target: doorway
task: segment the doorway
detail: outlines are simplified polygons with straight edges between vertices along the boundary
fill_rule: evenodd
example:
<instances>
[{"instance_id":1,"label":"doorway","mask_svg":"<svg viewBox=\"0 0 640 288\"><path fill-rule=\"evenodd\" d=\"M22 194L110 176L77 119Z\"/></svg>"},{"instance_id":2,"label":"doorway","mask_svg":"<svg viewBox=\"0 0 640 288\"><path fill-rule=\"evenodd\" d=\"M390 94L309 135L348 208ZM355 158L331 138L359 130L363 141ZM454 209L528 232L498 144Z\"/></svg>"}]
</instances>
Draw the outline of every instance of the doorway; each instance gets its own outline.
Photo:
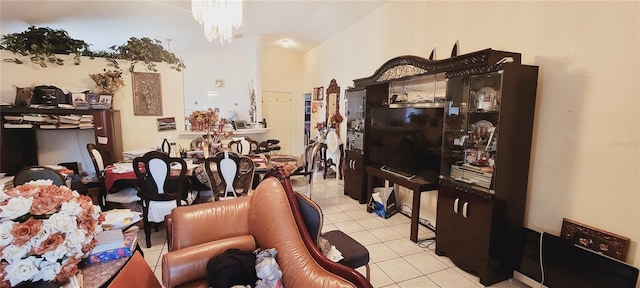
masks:
<instances>
[{"instance_id":1,"label":"doorway","mask_svg":"<svg viewBox=\"0 0 640 288\"><path fill-rule=\"evenodd\" d=\"M311 93L307 93L303 95L304 97L305 108L304 119L304 147L306 147L310 144L311 122Z\"/></svg>"},{"instance_id":2,"label":"doorway","mask_svg":"<svg viewBox=\"0 0 640 288\"><path fill-rule=\"evenodd\" d=\"M283 92L263 91L262 95L263 103L262 102L263 116L267 122L267 128L269 128L268 139L276 139L280 141L279 145L281 149L279 153L291 155L291 151L292 119L292 92Z\"/></svg>"}]
</instances>

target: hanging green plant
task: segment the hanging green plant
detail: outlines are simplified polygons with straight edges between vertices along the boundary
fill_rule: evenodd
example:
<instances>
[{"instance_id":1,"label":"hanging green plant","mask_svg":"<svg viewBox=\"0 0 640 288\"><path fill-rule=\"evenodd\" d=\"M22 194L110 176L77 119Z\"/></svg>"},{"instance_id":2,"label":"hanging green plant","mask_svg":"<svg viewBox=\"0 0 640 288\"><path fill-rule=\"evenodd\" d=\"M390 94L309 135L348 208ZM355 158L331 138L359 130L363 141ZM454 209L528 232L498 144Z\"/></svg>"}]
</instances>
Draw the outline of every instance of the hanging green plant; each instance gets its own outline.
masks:
<instances>
[{"instance_id":1,"label":"hanging green plant","mask_svg":"<svg viewBox=\"0 0 640 288\"><path fill-rule=\"evenodd\" d=\"M163 62L169 64L171 69L178 71L180 71L186 67L181 59L174 54L164 49L161 41L145 37L140 39L132 37L123 45L109 47L116 52L112 53L113 58L124 59L131 61L130 71L133 72L134 67L139 61L143 61L147 65L147 69L157 73L156 64L151 62ZM117 61L113 64L117 65Z\"/></svg>"},{"instance_id":2,"label":"hanging green plant","mask_svg":"<svg viewBox=\"0 0 640 288\"><path fill-rule=\"evenodd\" d=\"M80 56L90 54L89 45L84 41L71 38L65 30L55 30L48 27L40 27L30 26L25 32L9 34L4 35L0 41L0 49L5 49L24 56L31 56L30 61L43 67L47 67L47 63L63 65L65 61L56 56L56 54L74 54L74 64L79 66L80 60ZM23 63L18 58L10 58L3 61L19 64Z\"/></svg>"},{"instance_id":3,"label":"hanging green plant","mask_svg":"<svg viewBox=\"0 0 640 288\"><path fill-rule=\"evenodd\" d=\"M89 50L89 45L84 41L71 38L65 30L55 30L48 27L41 27L31 26L25 31L20 33L6 34L0 40L0 49L8 50L23 56L30 56L30 61L45 68L50 62L59 65L64 65L64 61L55 54L74 54L74 65L80 65L80 56L99 57L104 58L110 63L107 65L120 69L117 59L131 60L130 72L132 72L138 62L142 61L146 64L146 68L151 71L157 72L156 64L151 62L163 62L168 64L171 69L181 71L186 67L183 61L174 54L164 49L159 40L155 40L145 37L140 39L132 37L124 45L114 45L109 48L115 52L107 52L103 51L93 52ZM19 58L6 58L2 61L20 64L24 63Z\"/></svg>"}]
</instances>

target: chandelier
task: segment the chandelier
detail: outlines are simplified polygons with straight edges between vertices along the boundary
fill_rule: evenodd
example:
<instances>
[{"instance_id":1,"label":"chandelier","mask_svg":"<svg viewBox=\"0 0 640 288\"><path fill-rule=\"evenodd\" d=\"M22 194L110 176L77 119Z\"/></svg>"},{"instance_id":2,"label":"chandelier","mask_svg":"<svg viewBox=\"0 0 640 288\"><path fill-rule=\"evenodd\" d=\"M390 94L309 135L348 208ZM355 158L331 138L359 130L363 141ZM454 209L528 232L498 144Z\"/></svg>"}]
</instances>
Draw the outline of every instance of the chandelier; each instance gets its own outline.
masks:
<instances>
[{"instance_id":1,"label":"chandelier","mask_svg":"<svg viewBox=\"0 0 640 288\"><path fill-rule=\"evenodd\" d=\"M210 43L215 39L219 39L221 44L226 40L226 41L230 42L233 35L233 28L238 28L242 22L242 0L192 0L192 14L196 21L203 25L205 36Z\"/></svg>"}]
</instances>

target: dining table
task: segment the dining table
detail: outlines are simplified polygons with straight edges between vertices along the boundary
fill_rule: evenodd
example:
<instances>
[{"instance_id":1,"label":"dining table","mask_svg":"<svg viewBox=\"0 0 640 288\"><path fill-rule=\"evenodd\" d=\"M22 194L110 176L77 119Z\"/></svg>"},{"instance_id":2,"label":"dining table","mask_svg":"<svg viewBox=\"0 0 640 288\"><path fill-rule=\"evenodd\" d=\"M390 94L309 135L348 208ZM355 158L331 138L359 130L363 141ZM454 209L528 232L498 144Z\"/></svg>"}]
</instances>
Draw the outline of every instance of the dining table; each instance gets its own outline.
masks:
<instances>
[{"instance_id":1,"label":"dining table","mask_svg":"<svg viewBox=\"0 0 640 288\"><path fill-rule=\"evenodd\" d=\"M287 176L304 166L304 160L300 157L289 155L275 154L271 155L267 154L251 154L246 156L251 158L255 165L254 172L257 176L258 182L262 180L267 171L274 167L282 167ZM124 180L129 181L137 179L131 162L120 162L108 166L105 170L105 185L106 191L111 191L116 181ZM202 161L196 161L199 159L188 158L184 160L187 162L187 175L193 175L195 170L204 169ZM172 174L179 175L179 169L172 169Z\"/></svg>"},{"instance_id":2,"label":"dining table","mask_svg":"<svg viewBox=\"0 0 640 288\"><path fill-rule=\"evenodd\" d=\"M105 187L106 191L111 191L116 182L117 181L124 180L126 181L137 180L137 177L133 168L133 162L119 162L108 166L105 170ZM199 165L197 164L193 164L190 159L187 164L187 175L191 175L192 171ZM170 176L177 176L180 174L180 170L178 166L172 166Z\"/></svg>"}]
</instances>

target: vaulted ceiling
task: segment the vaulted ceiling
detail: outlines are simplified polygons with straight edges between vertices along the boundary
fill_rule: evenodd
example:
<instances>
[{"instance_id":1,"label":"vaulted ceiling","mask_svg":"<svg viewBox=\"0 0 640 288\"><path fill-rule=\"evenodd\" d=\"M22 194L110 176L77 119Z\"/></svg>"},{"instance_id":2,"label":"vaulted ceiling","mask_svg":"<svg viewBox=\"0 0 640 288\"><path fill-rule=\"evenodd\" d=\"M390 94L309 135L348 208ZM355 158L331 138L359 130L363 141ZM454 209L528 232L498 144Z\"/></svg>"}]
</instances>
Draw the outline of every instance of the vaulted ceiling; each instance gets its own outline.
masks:
<instances>
[{"instance_id":1,"label":"vaulted ceiling","mask_svg":"<svg viewBox=\"0 0 640 288\"><path fill-rule=\"evenodd\" d=\"M109 46L125 44L129 37L147 37L162 41L164 46L174 53L212 49L228 46L246 45L250 36L261 35L263 48L276 45L283 39L289 39L292 44L291 50L300 53L306 52L370 13L388 1L349 1L345 0L323 1L302 0L292 1L245 0L243 5L244 13L242 26L234 32L236 38L230 43L209 42L205 39L201 26L192 18L190 0L159 1L155 0L132 0L128 1L106 0L43 0L39 1L21 0L0 0L0 31L2 35L24 31L30 25L66 30L72 38L83 40L92 45L91 51L107 51Z\"/></svg>"}]
</instances>

